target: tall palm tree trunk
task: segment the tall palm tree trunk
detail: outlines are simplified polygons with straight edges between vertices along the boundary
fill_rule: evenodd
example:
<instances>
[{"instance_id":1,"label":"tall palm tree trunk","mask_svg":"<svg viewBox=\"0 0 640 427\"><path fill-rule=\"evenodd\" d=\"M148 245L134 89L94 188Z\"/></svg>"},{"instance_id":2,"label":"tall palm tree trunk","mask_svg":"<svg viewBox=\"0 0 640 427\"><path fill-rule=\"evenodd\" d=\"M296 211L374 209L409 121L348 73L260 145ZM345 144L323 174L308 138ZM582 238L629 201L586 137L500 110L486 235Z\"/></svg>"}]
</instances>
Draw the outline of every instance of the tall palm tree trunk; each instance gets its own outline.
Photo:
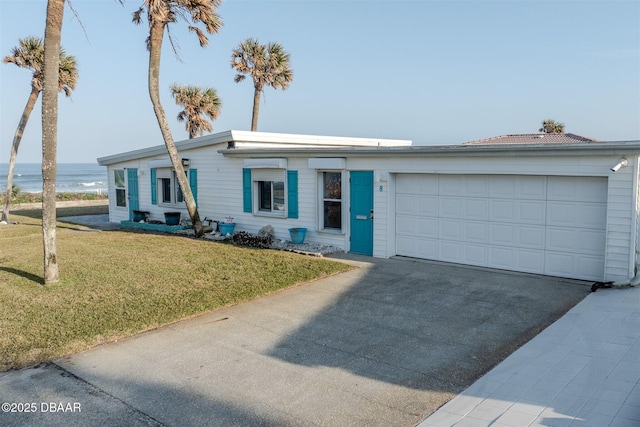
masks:
<instances>
[{"instance_id":1,"label":"tall palm tree trunk","mask_svg":"<svg viewBox=\"0 0 640 427\"><path fill-rule=\"evenodd\" d=\"M260 89L256 87L254 90L254 94L253 107L252 118L251 131L257 131L258 121L259 108L260 100L261 89Z\"/></svg>"},{"instance_id":2,"label":"tall palm tree trunk","mask_svg":"<svg viewBox=\"0 0 640 427\"><path fill-rule=\"evenodd\" d=\"M39 90L32 86L32 89L17 128L14 137L11 149L9 163L8 167L7 182L5 197L2 215L0 221L9 221L10 204L13 191L13 179L16 160L19 147L21 140L29 118L39 95Z\"/></svg>"},{"instance_id":3,"label":"tall palm tree trunk","mask_svg":"<svg viewBox=\"0 0 640 427\"><path fill-rule=\"evenodd\" d=\"M58 102L58 84L61 36L64 8L64 0L48 0L44 44L44 77L42 109L42 166L43 186L42 223L44 250L44 284L54 284L59 282L56 242L56 200L57 140Z\"/></svg>"},{"instance_id":4,"label":"tall palm tree trunk","mask_svg":"<svg viewBox=\"0 0 640 427\"><path fill-rule=\"evenodd\" d=\"M164 33L164 24L161 22L152 22L150 30L150 47L148 84L150 96L152 103L166 147L174 169L176 173L176 177L183 193L185 203L194 228L195 235L200 238L204 233L204 229L201 222L194 197L176 148L165 113L160 101L159 90L159 81L160 63L162 42Z\"/></svg>"}]
</instances>

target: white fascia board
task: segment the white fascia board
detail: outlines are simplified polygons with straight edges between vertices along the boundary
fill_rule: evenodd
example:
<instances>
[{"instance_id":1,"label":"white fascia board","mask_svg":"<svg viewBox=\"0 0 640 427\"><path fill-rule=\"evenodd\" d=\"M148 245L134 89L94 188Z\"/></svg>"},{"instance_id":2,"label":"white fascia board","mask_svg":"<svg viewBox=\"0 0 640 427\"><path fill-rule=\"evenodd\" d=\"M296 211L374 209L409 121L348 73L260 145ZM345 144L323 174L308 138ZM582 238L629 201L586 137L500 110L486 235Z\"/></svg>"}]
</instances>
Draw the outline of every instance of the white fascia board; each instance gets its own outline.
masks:
<instances>
[{"instance_id":1,"label":"white fascia board","mask_svg":"<svg viewBox=\"0 0 640 427\"><path fill-rule=\"evenodd\" d=\"M167 154L167 147L163 144L108 156L102 157L97 159L98 165L105 166L131 160L138 160L144 158ZM232 130L181 141L175 143L177 150L182 151L213 145L224 143L228 143L232 141Z\"/></svg>"},{"instance_id":2,"label":"white fascia board","mask_svg":"<svg viewBox=\"0 0 640 427\"><path fill-rule=\"evenodd\" d=\"M270 148L269 145L275 146L320 148L327 147L408 147L413 143L409 140L345 137L276 133L229 130L200 137L176 142L176 147L179 151L193 149L222 143L233 144L236 148L240 148L244 145L253 148ZM157 156L168 153L164 144L103 157L97 159L99 165L104 166L131 160L137 160L147 157Z\"/></svg>"},{"instance_id":3,"label":"white fascia board","mask_svg":"<svg viewBox=\"0 0 640 427\"><path fill-rule=\"evenodd\" d=\"M239 149L243 144L252 145L256 143L265 144L311 146L319 147L328 146L351 146L374 147L392 147L411 146L413 141L407 140L372 138L364 138L316 135L293 134L264 132L238 131L233 130L231 134L233 141Z\"/></svg>"},{"instance_id":4,"label":"white fascia board","mask_svg":"<svg viewBox=\"0 0 640 427\"><path fill-rule=\"evenodd\" d=\"M547 144L507 145L503 144L493 145L440 145L396 147L312 147L302 148L298 147L286 148L253 148L220 150L217 152L230 157L269 156L304 157L341 157L345 156L382 157L424 156L435 157L488 157L569 156L636 155L640 155L640 140L635 141L607 142L576 144Z\"/></svg>"}]
</instances>

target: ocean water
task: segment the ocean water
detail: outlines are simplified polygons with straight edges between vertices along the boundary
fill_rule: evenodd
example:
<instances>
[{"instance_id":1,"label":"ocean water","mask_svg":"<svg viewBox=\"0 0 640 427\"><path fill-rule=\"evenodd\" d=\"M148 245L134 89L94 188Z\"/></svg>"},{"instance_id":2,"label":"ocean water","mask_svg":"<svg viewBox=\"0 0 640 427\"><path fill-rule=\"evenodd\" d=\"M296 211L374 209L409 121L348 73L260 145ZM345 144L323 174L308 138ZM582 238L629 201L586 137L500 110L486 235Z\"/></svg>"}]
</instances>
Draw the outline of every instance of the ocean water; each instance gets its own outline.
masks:
<instances>
[{"instance_id":1,"label":"ocean water","mask_svg":"<svg viewBox=\"0 0 640 427\"><path fill-rule=\"evenodd\" d=\"M60 193L62 192L79 193L107 193L107 168L93 163L62 163L57 165L56 191ZM24 163L15 165L13 184L20 188L20 192L31 193L37 193L42 191L42 183L41 164L37 163ZM6 187L8 164L0 164L0 192L4 193Z\"/></svg>"}]
</instances>

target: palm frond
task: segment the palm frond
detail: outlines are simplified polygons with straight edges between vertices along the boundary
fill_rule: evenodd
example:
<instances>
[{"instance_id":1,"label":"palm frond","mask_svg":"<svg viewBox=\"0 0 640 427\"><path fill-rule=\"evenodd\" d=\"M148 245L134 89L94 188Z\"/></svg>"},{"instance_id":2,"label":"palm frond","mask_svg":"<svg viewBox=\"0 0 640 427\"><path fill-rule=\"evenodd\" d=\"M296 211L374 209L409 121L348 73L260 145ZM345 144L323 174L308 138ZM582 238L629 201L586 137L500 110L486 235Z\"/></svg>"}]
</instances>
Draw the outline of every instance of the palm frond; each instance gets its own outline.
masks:
<instances>
[{"instance_id":1,"label":"palm frond","mask_svg":"<svg viewBox=\"0 0 640 427\"><path fill-rule=\"evenodd\" d=\"M31 83L33 88L38 91L42 91L43 85L44 43L41 38L31 36L23 39L19 39L19 45L11 49L11 55L7 55L3 60L4 63L11 63L22 68L30 69L32 73ZM77 62L75 56L66 54L65 50L61 46L60 56L58 90L65 93L66 96L70 96L72 91L76 87L78 76Z\"/></svg>"},{"instance_id":2,"label":"palm frond","mask_svg":"<svg viewBox=\"0 0 640 427\"><path fill-rule=\"evenodd\" d=\"M170 86L171 93L177 105L181 105L184 109L178 115L178 120L185 123L185 127L191 139L197 135L202 135L213 130L213 126L203 116L207 116L211 121L215 120L218 116L222 107L222 102L214 88L201 88L197 86L189 85L180 85L175 83Z\"/></svg>"},{"instance_id":3,"label":"palm frond","mask_svg":"<svg viewBox=\"0 0 640 427\"><path fill-rule=\"evenodd\" d=\"M189 31L195 33L198 39L200 46L204 47L208 45L208 39L207 34L215 34L221 29L222 25L221 17L216 13L216 9L221 5L221 0L143 0L143 4L139 9L134 12L132 21L137 24L142 23L142 13L146 12L149 25L153 23L160 23L166 30L171 44L175 54L179 58L177 43L173 38L169 30L170 24L178 22L180 20L187 22ZM149 40L147 40L147 48L149 48ZM204 30L197 25L203 25Z\"/></svg>"},{"instance_id":4,"label":"palm frond","mask_svg":"<svg viewBox=\"0 0 640 427\"><path fill-rule=\"evenodd\" d=\"M286 89L293 79L293 71L290 66L290 56L279 43L273 43L271 42L266 45L260 44L256 39L248 38L239 44L232 52L231 65L238 73L233 80L237 83L245 79L245 75L249 75L253 79L255 88L261 91L266 86L270 86L277 90L279 88Z\"/></svg>"}]
</instances>

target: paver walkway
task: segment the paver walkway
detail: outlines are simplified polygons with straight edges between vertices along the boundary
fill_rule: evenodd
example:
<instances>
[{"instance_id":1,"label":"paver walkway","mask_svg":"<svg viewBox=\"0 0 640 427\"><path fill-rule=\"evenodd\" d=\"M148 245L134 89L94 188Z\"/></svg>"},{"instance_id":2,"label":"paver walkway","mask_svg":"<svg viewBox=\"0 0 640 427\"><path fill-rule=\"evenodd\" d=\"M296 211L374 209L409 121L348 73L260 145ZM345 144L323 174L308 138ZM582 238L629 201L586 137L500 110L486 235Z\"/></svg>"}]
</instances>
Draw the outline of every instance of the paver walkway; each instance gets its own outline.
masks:
<instances>
[{"instance_id":1,"label":"paver walkway","mask_svg":"<svg viewBox=\"0 0 640 427\"><path fill-rule=\"evenodd\" d=\"M618 289L603 289L591 294L560 319L510 356L457 397L450 401L419 425L421 427L483 427L562 426L579 427L640 427L640 288L622 288Z\"/></svg>"}]
</instances>

